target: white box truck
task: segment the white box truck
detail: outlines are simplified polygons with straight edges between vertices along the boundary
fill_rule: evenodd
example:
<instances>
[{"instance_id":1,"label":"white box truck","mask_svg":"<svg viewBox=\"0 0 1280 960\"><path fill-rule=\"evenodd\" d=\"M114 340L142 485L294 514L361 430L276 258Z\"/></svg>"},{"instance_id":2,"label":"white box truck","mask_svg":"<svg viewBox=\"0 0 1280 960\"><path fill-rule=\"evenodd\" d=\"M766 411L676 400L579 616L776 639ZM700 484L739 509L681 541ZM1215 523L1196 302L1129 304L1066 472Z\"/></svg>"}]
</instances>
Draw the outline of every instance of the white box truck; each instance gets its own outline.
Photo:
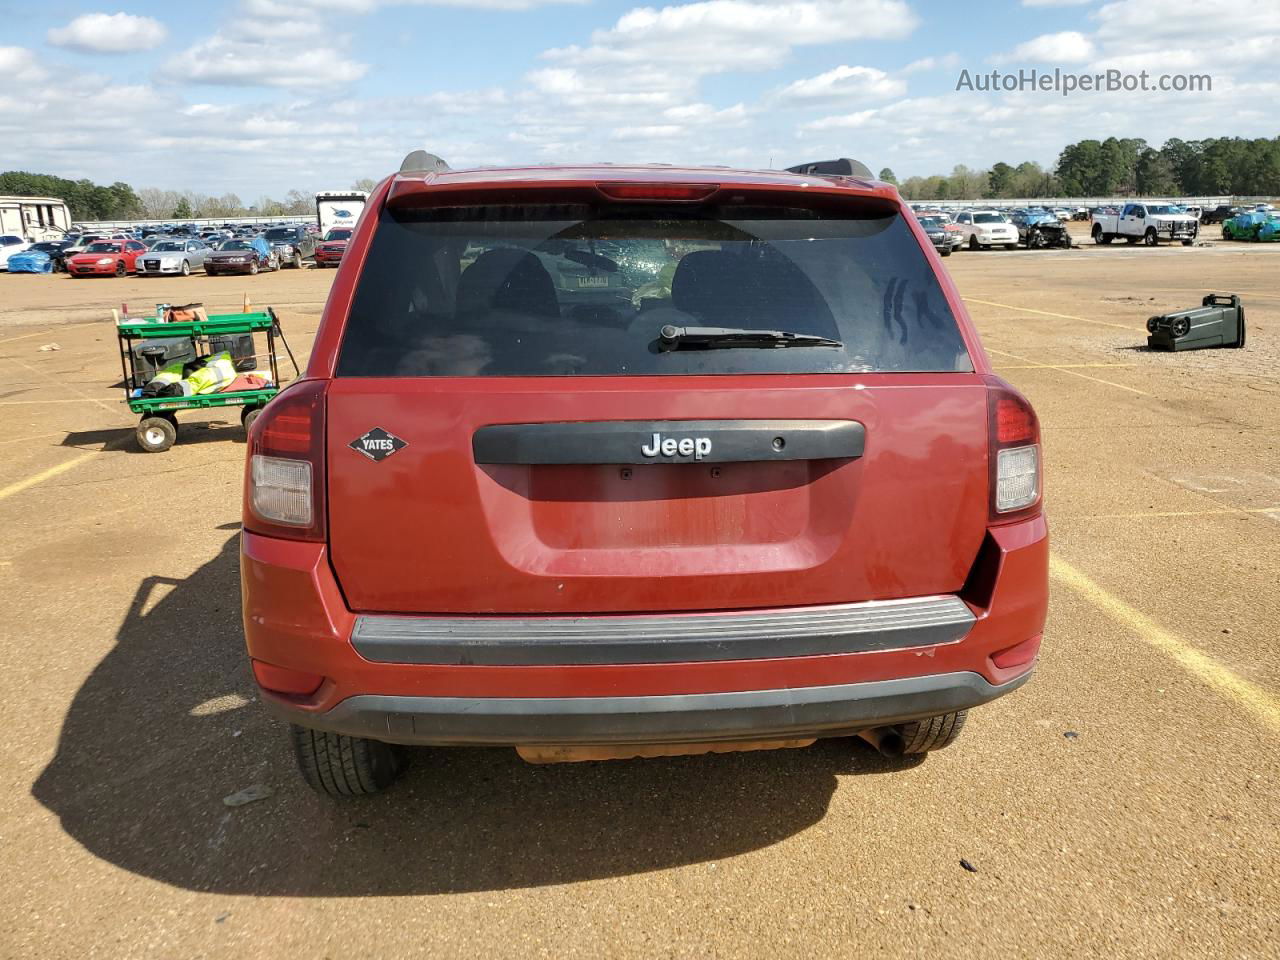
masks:
<instances>
[{"instance_id":1,"label":"white box truck","mask_svg":"<svg viewBox=\"0 0 1280 960\"><path fill-rule=\"evenodd\" d=\"M317 217L322 238L334 227L353 228L368 198L368 193L360 191L329 191L316 193Z\"/></svg>"}]
</instances>

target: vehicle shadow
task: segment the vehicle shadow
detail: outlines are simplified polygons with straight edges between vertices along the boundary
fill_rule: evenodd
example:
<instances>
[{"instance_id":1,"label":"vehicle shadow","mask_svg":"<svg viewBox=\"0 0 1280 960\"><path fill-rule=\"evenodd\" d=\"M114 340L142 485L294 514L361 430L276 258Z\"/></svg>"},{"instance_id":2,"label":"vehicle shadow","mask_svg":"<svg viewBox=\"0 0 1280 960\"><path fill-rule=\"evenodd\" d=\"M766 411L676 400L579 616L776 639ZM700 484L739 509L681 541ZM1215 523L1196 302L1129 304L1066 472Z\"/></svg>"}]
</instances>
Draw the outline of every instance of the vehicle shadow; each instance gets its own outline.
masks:
<instances>
[{"instance_id":1,"label":"vehicle shadow","mask_svg":"<svg viewBox=\"0 0 1280 960\"><path fill-rule=\"evenodd\" d=\"M338 803L312 794L295 773L284 726L269 717L257 702L242 643L236 541L233 535L216 557L184 580L151 576L140 585L114 646L73 698L54 756L33 786L33 794L89 852L126 870L183 888L237 894L289 896L377 896L523 888L624 875L725 858L781 841L823 819L840 775L898 773L916 761L885 761L859 741L821 741L813 748L715 756L541 766L526 765L510 750L415 750L405 779L380 796ZM229 809L221 799L253 784L267 784L275 793L249 805Z\"/></svg>"},{"instance_id":2,"label":"vehicle shadow","mask_svg":"<svg viewBox=\"0 0 1280 960\"><path fill-rule=\"evenodd\" d=\"M238 419L178 420L178 438L175 445L188 445L215 442L233 442L243 446L246 442L246 434ZM147 453L138 446L134 426L70 432L59 442L59 446L81 448L95 447L100 451L118 451L141 454Z\"/></svg>"}]
</instances>

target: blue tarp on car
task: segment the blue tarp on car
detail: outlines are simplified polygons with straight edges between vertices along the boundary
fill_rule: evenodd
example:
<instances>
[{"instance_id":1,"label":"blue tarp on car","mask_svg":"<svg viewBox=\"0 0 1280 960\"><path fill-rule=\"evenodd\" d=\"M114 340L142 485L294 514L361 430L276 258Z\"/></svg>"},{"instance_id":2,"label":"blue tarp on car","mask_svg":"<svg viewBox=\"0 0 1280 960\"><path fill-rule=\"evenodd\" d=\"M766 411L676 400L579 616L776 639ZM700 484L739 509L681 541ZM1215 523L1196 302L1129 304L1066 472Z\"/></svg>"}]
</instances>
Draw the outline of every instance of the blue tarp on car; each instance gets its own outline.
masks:
<instances>
[{"instance_id":1,"label":"blue tarp on car","mask_svg":"<svg viewBox=\"0 0 1280 960\"><path fill-rule=\"evenodd\" d=\"M33 250L27 250L10 256L8 260L8 269L10 273L26 272L31 273L53 273L53 262L51 257L43 251Z\"/></svg>"}]
</instances>

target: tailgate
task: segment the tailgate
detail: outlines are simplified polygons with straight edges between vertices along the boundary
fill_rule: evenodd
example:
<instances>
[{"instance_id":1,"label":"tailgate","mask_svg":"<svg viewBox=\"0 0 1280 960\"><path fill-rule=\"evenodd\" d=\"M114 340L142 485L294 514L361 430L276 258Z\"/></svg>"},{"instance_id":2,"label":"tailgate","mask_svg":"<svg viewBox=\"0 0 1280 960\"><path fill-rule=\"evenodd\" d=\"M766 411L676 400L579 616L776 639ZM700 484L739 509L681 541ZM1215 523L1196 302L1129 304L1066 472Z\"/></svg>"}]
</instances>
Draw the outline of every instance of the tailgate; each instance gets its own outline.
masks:
<instances>
[{"instance_id":1,"label":"tailgate","mask_svg":"<svg viewBox=\"0 0 1280 960\"><path fill-rule=\"evenodd\" d=\"M546 379L340 378L331 383L327 398L329 531L333 566L351 608L366 613L582 613L707 610L852 602L953 592L961 588L984 535L987 511L986 390L973 374L804 377L802 384L776 377L710 378L558 378L551 390Z\"/></svg>"}]
</instances>

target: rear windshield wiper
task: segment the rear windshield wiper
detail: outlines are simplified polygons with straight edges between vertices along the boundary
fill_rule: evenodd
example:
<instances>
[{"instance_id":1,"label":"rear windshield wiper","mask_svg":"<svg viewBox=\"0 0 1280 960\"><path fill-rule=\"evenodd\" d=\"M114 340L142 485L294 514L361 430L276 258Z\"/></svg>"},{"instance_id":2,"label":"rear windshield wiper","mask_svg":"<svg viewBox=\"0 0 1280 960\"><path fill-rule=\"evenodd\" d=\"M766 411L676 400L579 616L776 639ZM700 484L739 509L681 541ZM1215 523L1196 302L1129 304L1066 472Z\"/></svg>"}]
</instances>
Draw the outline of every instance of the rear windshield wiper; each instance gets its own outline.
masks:
<instances>
[{"instance_id":1,"label":"rear windshield wiper","mask_svg":"<svg viewBox=\"0 0 1280 960\"><path fill-rule=\"evenodd\" d=\"M708 327L664 325L659 332L659 347L664 350L676 350L684 347L707 348L726 348L743 347L766 348L807 347L844 347L842 341L815 335L776 330L718 327Z\"/></svg>"}]
</instances>

